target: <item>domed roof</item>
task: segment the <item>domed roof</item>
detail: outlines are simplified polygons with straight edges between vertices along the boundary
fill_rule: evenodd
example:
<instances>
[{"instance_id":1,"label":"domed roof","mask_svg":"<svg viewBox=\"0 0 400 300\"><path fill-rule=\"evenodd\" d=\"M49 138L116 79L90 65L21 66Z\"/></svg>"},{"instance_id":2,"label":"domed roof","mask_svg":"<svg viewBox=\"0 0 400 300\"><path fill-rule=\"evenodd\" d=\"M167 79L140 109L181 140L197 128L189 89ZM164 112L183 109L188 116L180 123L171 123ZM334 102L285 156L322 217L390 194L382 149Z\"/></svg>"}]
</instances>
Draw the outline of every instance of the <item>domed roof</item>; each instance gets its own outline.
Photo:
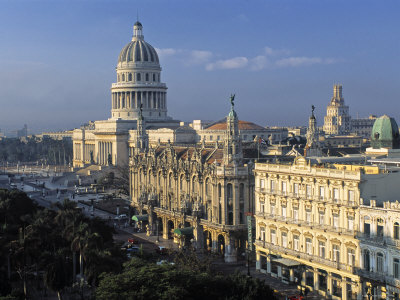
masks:
<instances>
[{"instance_id":1,"label":"domed roof","mask_svg":"<svg viewBox=\"0 0 400 300\"><path fill-rule=\"evenodd\" d=\"M400 148L400 138L399 129L395 119L390 117L385 114L377 119L374 123L373 128L371 134L371 146L376 149L383 148Z\"/></svg>"},{"instance_id":2,"label":"domed roof","mask_svg":"<svg viewBox=\"0 0 400 300\"><path fill-rule=\"evenodd\" d=\"M143 40L138 39L132 41L125 46L121 51L118 58L118 63L126 62L127 63L131 62L135 63L140 62L149 62L159 64L159 59L157 53L153 47L149 44Z\"/></svg>"}]
</instances>

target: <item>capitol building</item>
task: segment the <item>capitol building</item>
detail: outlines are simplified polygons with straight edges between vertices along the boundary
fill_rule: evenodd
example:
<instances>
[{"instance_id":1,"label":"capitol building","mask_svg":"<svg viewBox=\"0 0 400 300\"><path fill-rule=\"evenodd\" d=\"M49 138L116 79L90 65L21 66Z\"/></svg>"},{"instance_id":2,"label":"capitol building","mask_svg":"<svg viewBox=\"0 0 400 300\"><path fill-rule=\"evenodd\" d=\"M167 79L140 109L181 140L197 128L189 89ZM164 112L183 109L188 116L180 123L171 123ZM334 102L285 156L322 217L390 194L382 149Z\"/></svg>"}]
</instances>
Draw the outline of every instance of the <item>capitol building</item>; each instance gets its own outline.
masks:
<instances>
[{"instance_id":1,"label":"capitol building","mask_svg":"<svg viewBox=\"0 0 400 300\"><path fill-rule=\"evenodd\" d=\"M144 119L143 129L148 137L148 143L154 147L159 144L168 142L190 144L201 142L214 143L222 142L225 133L226 123L225 119L216 122L196 120L190 123L181 122L168 116L167 105L167 85L162 82L161 69L158 55L154 47L144 40L143 27L140 22L135 22L132 39L120 52L116 68L117 76L117 82L111 84L111 117L106 120L101 120L89 123L73 131L73 167L83 167L94 164L99 165L128 165L129 157L133 155L138 142L138 119ZM239 121L239 130L244 141L252 142L256 136L264 138L268 137L268 129L250 122Z\"/></svg>"}]
</instances>

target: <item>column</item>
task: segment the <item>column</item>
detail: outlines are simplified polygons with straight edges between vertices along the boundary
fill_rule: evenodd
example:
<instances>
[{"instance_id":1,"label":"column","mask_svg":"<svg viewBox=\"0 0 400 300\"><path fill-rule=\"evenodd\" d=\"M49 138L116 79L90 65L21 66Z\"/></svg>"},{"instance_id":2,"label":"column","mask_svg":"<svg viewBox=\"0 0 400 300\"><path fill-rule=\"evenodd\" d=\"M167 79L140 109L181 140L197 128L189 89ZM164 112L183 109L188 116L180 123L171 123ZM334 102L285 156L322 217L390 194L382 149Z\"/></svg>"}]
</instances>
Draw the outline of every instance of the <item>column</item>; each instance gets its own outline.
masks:
<instances>
[{"instance_id":1,"label":"column","mask_svg":"<svg viewBox=\"0 0 400 300\"><path fill-rule=\"evenodd\" d=\"M314 270L313 278L314 282L314 290L318 290L319 288L318 275L318 273L319 275L318 270Z\"/></svg>"},{"instance_id":2,"label":"column","mask_svg":"<svg viewBox=\"0 0 400 300\"><path fill-rule=\"evenodd\" d=\"M332 277L330 272L328 272L327 279L327 296L333 295L332 294Z\"/></svg>"},{"instance_id":3,"label":"column","mask_svg":"<svg viewBox=\"0 0 400 300\"><path fill-rule=\"evenodd\" d=\"M289 277L290 282L294 282L294 270L295 269L291 268L289 270L290 279Z\"/></svg>"},{"instance_id":4,"label":"column","mask_svg":"<svg viewBox=\"0 0 400 300\"><path fill-rule=\"evenodd\" d=\"M261 256L259 252L256 252L256 270L260 270L261 268Z\"/></svg>"},{"instance_id":5,"label":"column","mask_svg":"<svg viewBox=\"0 0 400 300\"><path fill-rule=\"evenodd\" d=\"M165 217L162 218L163 226L163 239L169 240L168 239L168 226L167 221Z\"/></svg>"},{"instance_id":6,"label":"column","mask_svg":"<svg viewBox=\"0 0 400 300\"><path fill-rule=\"evenodd\" d=\"M268 254L266 259L267 261L267 273L270 274L271 274L271 259L269 254Z\"/></svg>"},{"instance_id":7,"label":"column","mask_svg":"<svg viewBox=\"0 0 400 300\"><path fill-rule=\"evenodd\" d=\"M342 292L342 300L347 300L347 282L345 278L344 279L343 278L341 282Z\"/></svg>"}]
</instances>

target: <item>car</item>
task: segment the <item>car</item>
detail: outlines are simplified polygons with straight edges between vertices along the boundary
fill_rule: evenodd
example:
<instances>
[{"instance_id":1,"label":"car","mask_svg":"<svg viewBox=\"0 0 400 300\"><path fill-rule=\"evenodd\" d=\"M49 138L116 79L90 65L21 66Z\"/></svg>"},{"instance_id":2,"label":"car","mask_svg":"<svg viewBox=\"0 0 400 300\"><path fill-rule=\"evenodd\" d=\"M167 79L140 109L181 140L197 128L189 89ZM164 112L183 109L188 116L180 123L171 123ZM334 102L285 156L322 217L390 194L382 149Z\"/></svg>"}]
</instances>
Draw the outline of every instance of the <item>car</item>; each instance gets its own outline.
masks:
<instances>
[{"instance_id":1,"label":"car","mask_svg":"<svg viewBox=\"0 0 400 300\"><path fill-rule=\"evenodd\" d=\"M287 299L290 300L304 300L304 296L300 295L293 295L295 296L291 296Z\"/></svg>"},{"instance_id":2,"label":"car","mask_svg":"<svg viewBox=\"0 0 400 300\"><path fill-rule=\"evenodd\" d=\"M155 264L160 265L166 264L175 265L175 263L173 262L169 262L166 260L161 260L159 261Z\"/></svg>"},{"instance_id":3,"label":"car","mask_svg":"<svg viewBox=\"0 0 400 300\"><path fill-rule=\"evenodd\" d=\"M140 249L139 247L134 246L127 248L127 250L125 251L133 253L138 253Z\"/></svg>"},{"instance_id":4,"label":"car","mask_svg":"<svg viewBox=\"0 0 400 300\"><path fill-rule=\"evenodd\" d=\"M129 244L138 244L138 240L131 238L129 238L128 241Z\"/></svg>"},{"instance_id":5,"label":"car","mask_svg":"<svg viewBox=\"0 0 400 300\"><path fill-rule=\"evenodd\" d=\"M162 255L167 254L168 248L167 248L163 246L157 246L159 247L155 250L157 253Z\"/></svg>"}]
</instances>

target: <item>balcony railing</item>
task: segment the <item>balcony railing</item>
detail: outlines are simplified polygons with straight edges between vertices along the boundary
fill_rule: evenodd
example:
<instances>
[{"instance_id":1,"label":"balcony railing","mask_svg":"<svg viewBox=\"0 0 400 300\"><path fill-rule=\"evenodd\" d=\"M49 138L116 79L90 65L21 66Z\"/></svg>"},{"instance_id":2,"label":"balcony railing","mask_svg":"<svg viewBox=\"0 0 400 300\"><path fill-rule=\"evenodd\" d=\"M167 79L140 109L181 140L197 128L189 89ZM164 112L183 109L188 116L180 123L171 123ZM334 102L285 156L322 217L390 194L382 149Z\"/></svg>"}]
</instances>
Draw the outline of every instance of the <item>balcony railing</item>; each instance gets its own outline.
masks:
<instances>
[{"instance_id":1,"label":"balcony railing","mask_svg":"<svg viewBox=\"0 0 400 300\"><path fill-rule=\"evenodd\" d=\"M309 254L295 250L270 243L266 241L260 240L256 240L255 243L258 246L272 250L278 253L281 253L286 255L290 255L299 259L307 260L311 262L317 262L323 265L349 272L354 274L355 270L354 266L334 261L329 260L315 255Z\"/></svg>"}]
</instances>

